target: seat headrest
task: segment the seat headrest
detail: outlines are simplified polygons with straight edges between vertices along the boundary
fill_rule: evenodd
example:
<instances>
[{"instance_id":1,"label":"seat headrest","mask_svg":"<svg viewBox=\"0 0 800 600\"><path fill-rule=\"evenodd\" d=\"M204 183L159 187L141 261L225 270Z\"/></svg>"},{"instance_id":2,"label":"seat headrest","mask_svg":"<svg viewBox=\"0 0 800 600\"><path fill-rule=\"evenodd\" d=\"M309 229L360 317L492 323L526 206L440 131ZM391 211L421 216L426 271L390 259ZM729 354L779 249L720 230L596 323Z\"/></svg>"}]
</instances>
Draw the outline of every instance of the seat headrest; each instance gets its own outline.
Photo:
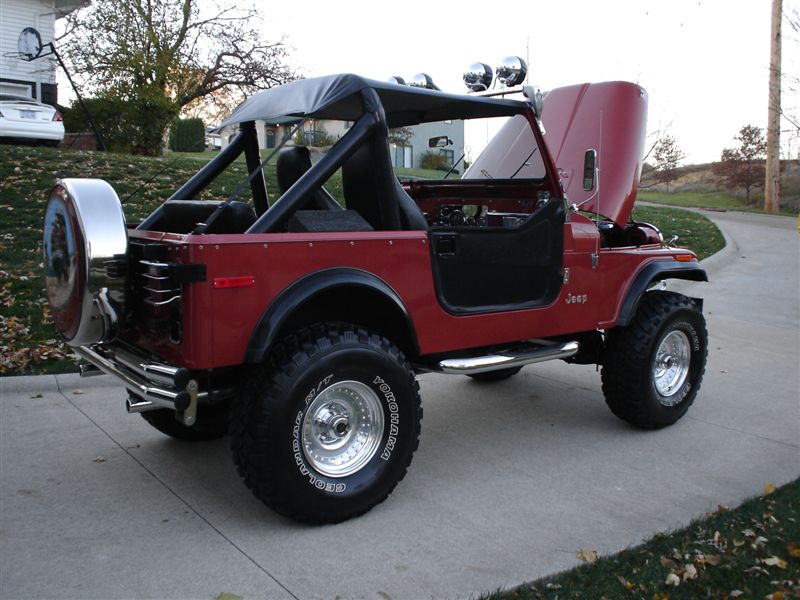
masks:
<instances>
[{"instance_id":1,"label":"seat headrest","mask_svg":"<svg viewBox=\"0 0 800 600\"><path fill-rule=\"evenodd\" d=\"M285 193L301 176L311 168L311 161L309 149L303 146L290 146L279 151L276 162L276 171L278 186L281 194Z\"/></svg>"}]
</instances>

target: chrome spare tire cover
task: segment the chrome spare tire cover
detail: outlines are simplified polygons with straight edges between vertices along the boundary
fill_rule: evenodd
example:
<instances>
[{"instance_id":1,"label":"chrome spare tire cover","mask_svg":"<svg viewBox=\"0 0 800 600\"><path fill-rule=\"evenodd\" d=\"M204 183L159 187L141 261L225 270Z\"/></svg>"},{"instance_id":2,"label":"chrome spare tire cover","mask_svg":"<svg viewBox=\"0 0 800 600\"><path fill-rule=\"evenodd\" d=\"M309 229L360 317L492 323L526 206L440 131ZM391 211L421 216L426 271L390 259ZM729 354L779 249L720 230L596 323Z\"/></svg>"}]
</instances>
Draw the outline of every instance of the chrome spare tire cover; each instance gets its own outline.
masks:
<instances>
[{"instance_id":1,"label":"chrome spare tire cover","mask_svg":"<svg viewBox=\"0 0 800 600\"><path fill-rule=\"evenodd\" d=\"M127 286L127 231L124 214L117 194L107 182L96 179L63 179L56 182L50 194L45 213L43 232L43 246L45 278L47 297L56 328L70 346L79 346L108 341L115 337L124 312Z\"/></svg>"}]
</instances>

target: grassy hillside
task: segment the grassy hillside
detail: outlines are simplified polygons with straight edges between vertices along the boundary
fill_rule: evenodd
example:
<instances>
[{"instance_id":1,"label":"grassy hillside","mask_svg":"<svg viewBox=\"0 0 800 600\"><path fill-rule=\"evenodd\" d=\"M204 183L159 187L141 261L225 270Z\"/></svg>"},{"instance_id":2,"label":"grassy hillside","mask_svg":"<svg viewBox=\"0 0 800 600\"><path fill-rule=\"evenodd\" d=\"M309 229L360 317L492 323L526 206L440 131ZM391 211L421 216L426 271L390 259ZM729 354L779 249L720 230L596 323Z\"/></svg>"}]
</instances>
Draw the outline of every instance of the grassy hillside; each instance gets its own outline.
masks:
<instances>
[{"instance_id":1,"label":"grassy hillside","mask_svg":"<svg viewBox=\"0 0 800 600\"><path fill-rule=\"evenodd\" d=\"M763 190L757 189L751 192L751 204L745 202L743 191L726 190L714 176L711 163L695 165L688 165L678 169L677 179L669 184L669 192L666 184L657 182L655 171L649 171L643 175L639 194L639 199L676 206L687 206L727 210L757 210L763 206L764 197ZM782 213L796 215L800 210L800 165L795 161L783 161L782 167L780 208Z\"/></svg>"}]
</instances>

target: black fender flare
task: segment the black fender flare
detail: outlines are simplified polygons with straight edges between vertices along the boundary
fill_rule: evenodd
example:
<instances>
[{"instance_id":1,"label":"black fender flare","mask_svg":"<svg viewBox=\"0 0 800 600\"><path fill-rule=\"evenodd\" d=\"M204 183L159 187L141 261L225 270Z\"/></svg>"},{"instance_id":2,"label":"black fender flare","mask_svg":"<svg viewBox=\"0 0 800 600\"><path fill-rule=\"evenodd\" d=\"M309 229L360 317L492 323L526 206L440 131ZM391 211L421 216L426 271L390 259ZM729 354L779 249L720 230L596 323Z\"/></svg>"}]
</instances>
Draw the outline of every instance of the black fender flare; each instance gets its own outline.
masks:
<instances>
[{"instance_id":1,"label":"black fender flare","mask_svg":"<svg viewBox=\"0 0 800 600\"><path fill-rule=\"evenodd\" d=\"M404 325L408 330L416 351L419 347L412 319L398 293L387 283L375 275L360 269L345 267L337 267L311 273L297 280L279 294L270 304L258 322L248 344L245 356L245 362L250 363L262 362L282 327L297 309L310 300L324 292L343 287L352 287L366 289L378 294L391 303L403 317Z\"/></svg>"},{"instance_id":2,"label":"black fender flare","mask_svg":"<svg viewBox=\"0 0 800 600\"><path fill-rule=\"evenodd\" d=\"M655 281L666 279L679 279L708 282L708 278L704 269L696 262L682 262L673 259L669 260L659 260L649 263L638 272L628 289L615 325L620 326L627 326L635 314L639 303L643 295L651 284Z\"/></svg>"}]
</instances>

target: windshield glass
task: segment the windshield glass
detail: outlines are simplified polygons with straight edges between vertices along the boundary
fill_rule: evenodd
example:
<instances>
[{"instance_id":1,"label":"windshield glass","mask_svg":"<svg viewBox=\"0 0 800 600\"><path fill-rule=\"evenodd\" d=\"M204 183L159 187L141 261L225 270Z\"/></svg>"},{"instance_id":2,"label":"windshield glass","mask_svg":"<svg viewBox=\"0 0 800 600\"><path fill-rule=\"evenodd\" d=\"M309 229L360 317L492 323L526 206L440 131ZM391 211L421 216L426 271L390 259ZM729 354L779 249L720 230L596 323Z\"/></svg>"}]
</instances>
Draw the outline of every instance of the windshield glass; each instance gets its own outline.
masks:
<instances>
[{"instance_id":1,"label":"windshield glass","mask_svg":"<svg viewBox=\"0 0 800 600\"><path fill-rule=\"evenodd\" d=\"M393 166L401 181L453 179L474 180L497 179L539 179L545 176L545 169L532 131L526 118L521 114L512 117L443 121L390 130L389 140Z\"/></svg>"}]
</instances>

